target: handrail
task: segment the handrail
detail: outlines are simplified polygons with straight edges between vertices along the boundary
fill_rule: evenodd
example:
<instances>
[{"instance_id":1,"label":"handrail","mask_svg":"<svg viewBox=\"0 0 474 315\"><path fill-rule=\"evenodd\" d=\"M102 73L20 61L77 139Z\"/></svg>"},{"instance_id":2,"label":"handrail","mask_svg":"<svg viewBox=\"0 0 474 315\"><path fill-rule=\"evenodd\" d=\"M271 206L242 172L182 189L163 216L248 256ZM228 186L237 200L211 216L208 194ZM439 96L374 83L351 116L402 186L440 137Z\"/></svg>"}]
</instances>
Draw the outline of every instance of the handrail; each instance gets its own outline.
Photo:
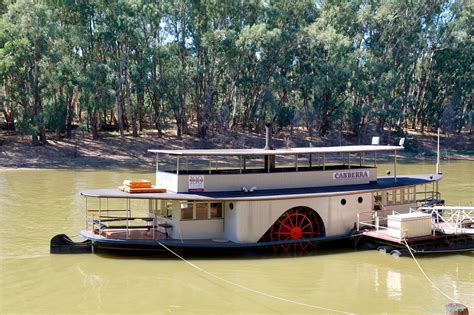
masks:
<instances>
[{"instance_id":1,"label":"handrail","mask_svg":"<svg viewBox=\"0 0 474 315\"><path fill-rule=\"evenodd\" d=\"M441 210L439 209L446 210L474 210L474 207L470 206L428 206L423 206L418 208L429 210L434 209Z\"/></svg>"},{"instance_id":2,"label":"handrail","mask_svg":"<svg viewBox=\"0 0 474 315\"><path fill-rule=\"evenodd\" d=\"M384 230L389 228L386 226L386 222L388 222L388 217L386 216L390 215L399 214L399 213L393 210L387 209L386 210L368 211L357 213L357 221L356 225L357 231L360 231L360 227L363 226L367 226L376 228L377 232L378 231L382 229ZM367 216L368 219L370 214L370 221L367 221L361 220L361 215L366 216ZM382 214L386 214L385 216Z\"/></svg>"},{"instance_id":3,"label":"handrail","mask_svg":"<svg viewBox=\"0 0 474 315\"><path fill-rule=\"evenodd\" d=\"M108 210L92 209L88 209L85 211L90 212L102 212L100 211L109 212L128 212L128 210L124 209L114 209Z\"/></svg>"},{"instance_id":4,"label":"handrail","mask_svg":"<svg viewBox=\"0 0 474 315\"><path fill-rule=\"evenodd\" d=\"M474 234L474 228L466 227L464 222L473 223L474 221L474 207L460 206L432 206L428 207L420 207L416 209L410 209L410 212L422 212L427 213L431 215L433 219L433 227L438 230L445 233L454 234L463 234L467 233L470 234Z\"/></svg>"}]
</instances>

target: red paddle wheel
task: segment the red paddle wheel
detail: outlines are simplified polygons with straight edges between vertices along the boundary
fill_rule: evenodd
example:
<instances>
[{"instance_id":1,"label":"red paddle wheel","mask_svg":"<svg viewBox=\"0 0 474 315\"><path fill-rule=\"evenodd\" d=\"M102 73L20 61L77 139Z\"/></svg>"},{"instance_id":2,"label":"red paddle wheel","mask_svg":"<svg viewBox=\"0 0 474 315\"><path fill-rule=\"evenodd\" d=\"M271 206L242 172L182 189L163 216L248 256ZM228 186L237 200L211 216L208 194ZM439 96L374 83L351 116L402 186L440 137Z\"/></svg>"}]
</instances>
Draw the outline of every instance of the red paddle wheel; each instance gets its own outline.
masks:
<instances>
[{"instance_id":1,"label":"red paddle wheel","mask_svg":"<svg viewBox=\"0 0 474 315\"><path fill-rule=\"evenodd\" d=\"M310 208L301 206L292 208L284 213L268 230L261 239L261 241L271 242L275 241L298 240L302 240L324 236L324 226L322 221L318 214ZM315 248L315 242L302 242L300 243L295 243L276 245L272 247L277 251L282 251L286 253L298 253Z\"/></svg>"}]
</instances>

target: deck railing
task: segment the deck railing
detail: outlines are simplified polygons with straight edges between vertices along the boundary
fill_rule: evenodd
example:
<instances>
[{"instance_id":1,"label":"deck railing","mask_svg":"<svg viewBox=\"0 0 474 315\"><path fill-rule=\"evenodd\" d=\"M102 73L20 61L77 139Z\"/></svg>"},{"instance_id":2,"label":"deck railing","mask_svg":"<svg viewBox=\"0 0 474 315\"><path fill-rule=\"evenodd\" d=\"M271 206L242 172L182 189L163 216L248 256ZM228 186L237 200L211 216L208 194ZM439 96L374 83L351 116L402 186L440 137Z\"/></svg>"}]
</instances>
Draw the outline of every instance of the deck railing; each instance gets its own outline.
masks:
<instances>
[{"instance_id":1,"label":"deck railing","mask_svg":"<svg viewBox=\"0 0 474 315\"><path fill-rule=\"evenodd\" d=\"M357 223L356 225L357 231L361 231L361 227L369 227L374 228L377 232L383 229L383 230L387 229L387 220L388 222L387 215L398 214L398 212L391 210L376 210L378 211L373 211L361 212L357 214Z\"/></svg>"},{"instance_id":2,"label":"deck railing","mask_svg":"<svg viewBox=\"0 0 474 315\"><path fill-rule=\"evenodd\" d=\"M441 202L441 193L433 190L434 191L417 191L415 195L416 202L421 206L429 202L437 204L437 203Z\"/></svg>"},{"instance_id":3,"label":"deck railing","mask_svg":"<svg viewBox=\"0 0 474 315\"><path fill-rule=\"evenodd\" d=\"M474 234L474 207L452 206L425 206L423 207L419 207L415 209L410 208L410 212L422 212L431 214L434 229L446 234Z\"/></svg>"},{"instance_id":4,"label":"deck railing","mask_svg":"<svg viewBox=\"0 0 474 315\"><path fill-rule=\"evenodd\" d=\"M155 240L159 225L169 227L168 222L161 222L160 218L156 216L140 217L131 217L131 213L130 210L120 210L116 209L112 210L104 210L88 209L86 216L86 230L89 230L98 235L103 236L105 232L112 230L125 230L126 239L129 239L131 230L143 229L152 230L152 238ZM146 222L146 225L136 225L135 222ZM122 225L117 225L117 223L122 223Z\"/></svg>"}]
</instances>

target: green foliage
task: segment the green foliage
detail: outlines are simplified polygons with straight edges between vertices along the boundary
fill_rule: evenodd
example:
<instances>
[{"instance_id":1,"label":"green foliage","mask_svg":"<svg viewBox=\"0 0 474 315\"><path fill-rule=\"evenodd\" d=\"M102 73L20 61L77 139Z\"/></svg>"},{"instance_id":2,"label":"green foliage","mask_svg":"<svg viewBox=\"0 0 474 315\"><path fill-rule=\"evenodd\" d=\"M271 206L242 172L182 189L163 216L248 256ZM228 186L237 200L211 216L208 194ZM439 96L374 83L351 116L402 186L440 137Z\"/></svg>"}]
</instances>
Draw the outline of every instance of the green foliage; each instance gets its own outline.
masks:
<instances>
[{"instance_id":1,"label":"green foliage","mask_svg":"<svg viewBox=\"0 0 474 315\"><path fill-rule=\"evenodd\" d=\"M59 103L52 102L45 105L44 111L46 126L48 130L56 132L58 134L64 133L66 130L66 105Z\"/></svg>"},{"instance_id":2,"label":"green foliage","mask_svg":"<svg viewBox=\"0 0 474 315\"><path fill-rule=\"evenodd\" d=\"M473 5L467 0L401 1L310 1L247 1L181 0L163 1L127 0L116 2L70 2L18 0L4 2L0 7L0 82L3 86L0 107L6 121L17 121L16 128L24 133L41 136L45 129L58 133L70 133L71 125L89 126L95 137L100 124L117 124L123 134L129 126L137 136L142 125L154 126L159 132L173 124L179 136L194 129L203 139L228 129L248 129L262 131L265 122L273 122L277 129L302 125L324 136L342 126L360 138L374 126L381 132L388 129L401 134L409 127L421 130L441 128L450 132L458 132L472 125L473 55Z\"/></svg>"}]
</instances>

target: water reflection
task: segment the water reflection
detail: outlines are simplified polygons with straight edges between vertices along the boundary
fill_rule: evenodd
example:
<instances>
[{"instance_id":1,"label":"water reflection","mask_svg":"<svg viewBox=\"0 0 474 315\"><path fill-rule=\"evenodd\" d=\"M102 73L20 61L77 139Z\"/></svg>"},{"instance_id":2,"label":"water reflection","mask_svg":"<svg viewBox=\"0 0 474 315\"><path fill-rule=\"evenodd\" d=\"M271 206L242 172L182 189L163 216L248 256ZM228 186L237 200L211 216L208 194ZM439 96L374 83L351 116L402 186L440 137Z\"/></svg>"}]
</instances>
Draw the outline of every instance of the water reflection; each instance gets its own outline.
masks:
<instances>
[{"instance_id":1,"label":"water reflection","mask_svg":"<svg viewBox=\"0 0 474 315\"><path fill-rule=\"evenodd\" d=\"M93 296L97 298L96 302L99 304L102 304L102 290L103 288L107 283L103 276L96 274L92 274L87 272L82 269L80 265L77 265L77 269L79 273L83 279L83 284L84 290L90 291L94 293ZM94 302L92 301L88 301L88 303Z\"/></svg>"},{"instance_id":2,"label":"water reflection","mask_svg":"<svg viewBox=\"0 0 474 315\"><path fill-rule=\"evenodd\" d=\"M402 285L401 284L401 276L400 272L388 270L386 274L386 281L387 293L389 297L394 298L397 300L400 300L401 294Z\"/></svg>"}]
</instances>

